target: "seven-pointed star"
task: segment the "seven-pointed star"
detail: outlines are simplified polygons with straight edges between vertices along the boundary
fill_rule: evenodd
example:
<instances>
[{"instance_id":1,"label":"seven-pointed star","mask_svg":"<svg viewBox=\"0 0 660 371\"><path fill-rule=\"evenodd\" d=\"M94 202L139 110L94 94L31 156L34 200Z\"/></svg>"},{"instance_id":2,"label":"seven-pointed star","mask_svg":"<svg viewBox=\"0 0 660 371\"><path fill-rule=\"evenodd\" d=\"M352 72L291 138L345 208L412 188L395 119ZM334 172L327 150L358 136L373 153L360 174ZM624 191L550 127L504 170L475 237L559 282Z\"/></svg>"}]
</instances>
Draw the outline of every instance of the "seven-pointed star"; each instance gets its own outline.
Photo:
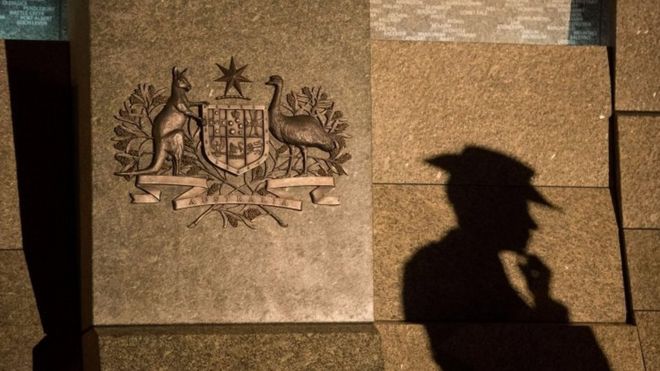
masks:
<instances>
[{"instance_id":1,"label":"seven-pointed star","mask_svg":"<svg viewBox=\"0 0 660 371\"><path fill-rule=\"evenodd\" d=\"M229 68L226 68L217 63L215 64L219 67L223 74L223 76L214 81L224 82L226 83L224 93L225 97L232 86L235 88L241 97L243 97L243 95L240 84L242 82L252 82L246 77L242 76L242 74L247 67L247 65L241 67L237 69L236 68L233 55L230 60L230 64Z\"/></svg>"}]
</instances>

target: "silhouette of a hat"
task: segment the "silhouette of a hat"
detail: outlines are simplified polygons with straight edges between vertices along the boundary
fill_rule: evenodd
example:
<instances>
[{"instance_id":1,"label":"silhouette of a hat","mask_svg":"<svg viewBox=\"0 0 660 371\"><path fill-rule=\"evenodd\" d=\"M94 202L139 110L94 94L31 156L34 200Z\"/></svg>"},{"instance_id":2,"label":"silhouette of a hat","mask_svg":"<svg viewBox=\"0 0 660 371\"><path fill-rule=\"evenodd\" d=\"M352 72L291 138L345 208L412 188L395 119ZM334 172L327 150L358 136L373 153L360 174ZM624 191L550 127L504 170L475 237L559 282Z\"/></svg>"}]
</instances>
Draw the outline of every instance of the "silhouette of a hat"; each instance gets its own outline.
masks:
<instances>
[{"instance_id":1,"label":"silhouette of a hat","mask_svg":"<svg viewBox=\"0 0 660 371\"><path fill-rule=\"evenodd\" d=\"M467 146L460 154L444 154L425 160L429 163L450 173L449 185L506 185L517 186L521 192L520 196L530 201L554 208L556 207L545 199L531 184L531 179L534 174L534 170L517 160L501 153L475 146Z\"/></svg>"}]
</instances>

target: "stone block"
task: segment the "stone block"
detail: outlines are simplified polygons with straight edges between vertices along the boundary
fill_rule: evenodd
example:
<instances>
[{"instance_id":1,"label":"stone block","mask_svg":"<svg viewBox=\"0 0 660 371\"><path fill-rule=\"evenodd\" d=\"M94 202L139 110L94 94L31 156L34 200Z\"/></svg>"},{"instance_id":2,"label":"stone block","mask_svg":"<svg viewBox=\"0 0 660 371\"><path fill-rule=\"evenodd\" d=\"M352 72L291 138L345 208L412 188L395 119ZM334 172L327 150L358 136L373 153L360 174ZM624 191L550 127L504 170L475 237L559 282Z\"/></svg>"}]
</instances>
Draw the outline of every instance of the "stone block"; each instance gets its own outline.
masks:
<instances>
[{"instance_id":1,"label":"stone block","mask_svg":"<svg viewBox=\"0 0 660 371\"><path fill-rule=\"evenodd\" d=\"M91 237L93 324L141 324L265 322L359 322L372 320L370 113L369 64L369 4L367 0L315 2L303 0L276 4L255 0L237 2L199 1L192 3L113 1L96 0L72 5L74 26L71 31L74 74L79 93L83 164L92 159L88 172L83 165L83 195L91 191L90 227L83 225L82 235ZM114 173L148 168L153 138L139 126L153 120L171 93L169 88L174 75L177 94L182 92L182 69L189 68L184 76L193 88L186 93L189 101L208 101L213 105L237 104L270 106L275 89L263 83L282 84L268 76L279 75L285 83L279 108L284 111L287 104L306 120L322 121L326 131L320 134L316 124L295 131L296 135L275 128L275 124L293 126L292 121L273 114L270 125L286 143L295 143L297 136L309 133L310 149L309 175L334 176L335 186L326 201L338 196L342 205L335 207L310 202L311 186L302 191L267 188L265 180L284 177L289 151L271 134L269 154L262 149L270 134L257 142L224 143L224 150L203 142L195 120L181 126L185 151L179 171L197 182L194 191L208 187L200 197L188 195L177 212L169 202L190 187L164 188L160 204L132 205L129 193L137 193L134 176L119 177ZM266 162L251 170L232 175L210 162L244 161L230 156L248 150L263 154ZM220 123L217 115L204 112L206 127L201 130L206 139L224 137L209 128L234 123L233 110ZM302 212L275 207L266 200L303 199ZM303 172L299 147L293 147L296 158L291 176ZM331 165L323 159L339 147L343 151ZM169 159L158 174L171 175ZM229 94L221 79L227 75ZM165 90L148 89L148 83ZM83 22L90 23L87 34ZM246 202L261 204L251 208Z\"/></svg>"},{"instance_id":2,"label":"stone block","mask_svg":"<svg viewBox=\"0 0 660 371\"><path fill-rule=\"evenodd\" d=\"M627 325L589 325L499 324L431 324L423 325L380 323L376 325L381 337L385 370L461 370L465 369L484 370L635 370L644 370L640 348L635 328Z\"/></svg>"},{"instance_id":3,"label":"stone block","mask_svg":"<svg viewBox=\"0 0 660 371\"><path fill-rule=\"evenodd\" d=\"M616 67L616 91L615 95L617 111L660 111L660 61L660 8L655 0L618 0L616 4Z\"/></svg>"},{"instance_id":4,"label":"stone block","mask_svg":"<svg viewBox=\"0 0 660 371\"><path fill-rule=\"evenodd\" d=\"M580 47L384 41L373 41L372 46L373 156L374 183L445 183L448 175L425 163L425 159L439 153L460 151L467 145L477 145L491 148L517 158L531 166L537 173L532 183L545 186L608 186L608 121L611 111L607 52L605 47Z\"/></svg>"},{"instance_id":5,"label":"stone block","mask_svg":"<svg viewBox=\"0 0 660 371\"><path fill-rule=\"evenodd\" d=\"M179 370L360 370L382 370L381 346L379 336L373 325L336 325L291 325L275 326L271 325L209 326L130 327L126 328L101 327L95 329L100 357L98 362L101 370L114 370L133 369L138 365L140 369Z\"/></svg>"},{"instance_id":6,"label":"stone block","mask_svg":"<svg viewBox=\"0 0 660 371\"><path fill-rule=\"evenodd\" d=\"M633 310L660 310L660 231L656 230L625 230L625 238L628 269L632 294Z\"/></svg>"},{"instance_id":7,"label":"stone block","mask_svg":"<svg viewBox=\"0 0 660 371\"><path fill-rule=\"evenodd\" d=\"M43 336L41 326L19 325L6 325L0 324L0 351L0 370L15 371L33 371L33 349L39 342Z\"/></svg>"},{"instance_id":8,"label":"stone block","mask_svg":"<svg viewBox=\"0 0 660 371\"><path fill-rule=\"evenodd\" d=\"M3 179L0 183L0 250L5 249L16 249L22 247L18 192L16 169L16 162L12 122L11 104L10 100L8 80L5 47L4 41L0 39L0 179Z\"/></svg>"},{"instance_id":9,"label":"stone block","mask_svg":"<svg viewBox=\"0 0 660 371\"><path fill-rule=\"evenodd\" d=\"M13 250L11 251L0 251L0 325L5 326L13 325L36 326L40 325L39 317L27 267L22 250Z\"/></svg>"},{"instance_id":10,"label":"stone block","mask_svg":"<svg viewBox=\"0 0 660 371\"><path fill-rule=\"evenodd\" d=\"M623 222L624 228L660 228L660 117L646 116L634 116L620 115L618 119L620 171L620 181Z\"/></svg>"},{"instance_id":11,"label":"stone block","mask_svg":"<svg viewBox=\"0 0 660 371\"><path fill-rule=\"evenodd\" d=\"M507 203L524 189L515 187L454 186L452 202L448 199L445 186L429 185L375 185L374 190L374 275L376 319L388 321L408 319L413 321L582 322L624 322L626 316L620 253L615 220L608 189L539 187L541 194L556 207L550 208L535 204L529 206L530 221L526 212L519 216L507 212L514 211ZM459 205L458 210L466 222L459 228L453 205ZM528 228L534 224L538 225L528 238Z\"/></svg>"},{"instance_id":12,"label":"stone block","mask_svg":"<svg viewBox=\"0 0 660 371\"><path fill-rule=\"evenodd\" d=\"M653 371L660 370L660 312L636 312L635 314L640 341L644 358L645 366L647 371Z\"/></svg>"},{"instance_id":13,"label":"stone block","mask_svg":"<svg viewBox=\"0 0 660 371\"><path fill-rule=\"evenodd\" d=\"M0 335L0 370L32 370L32 350L42 338L43 333L24 257L21 250L8 251L0 251Z\"/></svg>"},{"instance_id":14,"label":"stone block","mask_svg":"<svg viewBox=\"0 0 660 371\"><path fill-rule=\"evenodd\" d=\"M385 370L438 370L439 367L434 358L433 352L429 338L423 325L389 322L377 322L376 327L381 337L382 349Z\"/></svg>"}]
</instances>

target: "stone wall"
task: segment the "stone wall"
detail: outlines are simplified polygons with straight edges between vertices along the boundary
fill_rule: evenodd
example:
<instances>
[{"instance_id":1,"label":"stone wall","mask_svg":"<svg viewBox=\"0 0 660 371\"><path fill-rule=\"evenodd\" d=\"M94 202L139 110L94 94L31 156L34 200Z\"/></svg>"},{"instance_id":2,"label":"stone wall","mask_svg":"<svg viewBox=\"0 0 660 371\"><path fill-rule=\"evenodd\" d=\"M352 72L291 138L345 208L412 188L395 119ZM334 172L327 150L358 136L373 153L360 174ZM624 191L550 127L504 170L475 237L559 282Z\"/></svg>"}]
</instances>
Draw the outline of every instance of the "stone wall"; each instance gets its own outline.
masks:
<instances>
[{"instance_id":1,"label":"stone wall","mask_svg":"<svg viewBox=\"0 0 660 371\"><path fill-rule=\"evenodd\" d=\"M407 37L367 37L367 2L330 2L338 22L356 19L346 4L359 8L359 20L332 35L325 60L305 54L293 59L298 45L315 45L312 36L333 22L308 4L285 9L279 22L299 44L269 49L270 32L262 32L258 48L241 50L250 55L269 50L285 62L249 66L262 79L276 67L293 75L299 66L287 60L307 61L298 73L310 78L322 78L324 87L337 87L351 109L372 132L364 128L357 157L372 164L362 168L364 197L347 208L373 204L373 225L341 206L328 213L344 219L353 234L336 243L287 252L283 230L258 222L260 230L239 232L204 225L190 234L179 218L188 212L129 204L124 181L113 178L112 116L135 84L152 78L165 87L168 75L158 75L171 61L198 66L193 52L203 53L210 62L215 49L198 50L209 41L198 23L175 37L158 31L163 19L201 11L183 3L156 9L144 23L136 23L108 2L74 2L72 51L83 153L95 155L81 158L82 185L81 203L83 293L85 334L85 369L122 370L137 366L149 369L466 369L577 369L652 370L660 368L658 286L660 229L658 167L660 159L659 81L656 10L653 1L619 0L615 60L605 46L525 45L415 41ZM0 340L0 369L31 369L32 351L42 333L21 245L16 184L3 182L2 235L0 262L0 331L9 334ZM4 179L15 179L10 121L2 130ZM235 20L244 40L255 35L246 31L261 19L261 8L247 4L248 18ZM141 220L169 217L162 227L146 229L137 225L128 236L117 232ZM262 232L282 243L244 252L245 245L254 246L252 233ZM320 269L329 255L361 262L355 266ZM373 262L353 249L341 250L370 239L373 231ZM158 240L146 251L141 241L164 234L189 234L175 241ZM125 56L140 53L146 40L160 45L146 51L152 58L127 61ZM138 18L157 2L145 2L132 10ZM317 229L310 223L284 230L304 233ZM227 49L250 46L237 39L222 44ZM349 48L350 69L338 58ZM234 242L214 246L208 236ZM310 277L325 289L309 291ZM352 35L353 44L346 46L341 31ZM41 309L52 324L62 320ZM361 192L339 187L352 198ZM227 296L244 298L226 306ZM315 27L297 23L316 18ZM265 93L255 87L257 99L265 99ZM321 67L331 64L338 77ZM117 43L137 31L141 36ZM91 21L89 11L104 15ZM233 255L243 260L224 264ZM322 207L310 205L306 215ZM292 216L300 224L308 217ZM321 297L333 304L323 307Z\"/></svg>"},{"instance_id":2,"label":"stone wall","mask_svg":"<svg viewBox=\"0 0 660 371\"><path fill-rule=\"evenodd\" d=\"M611 101L608 53L604 47L537 46L395 41L372 41L372 80L374 135L374 251L375 313L383 343L386 369L419 369L463 367L478 369L544 369L587 368L640 369L642 361L635 328L626 324L626 304L620 242L608 179ZM546 293L535 277L526 274L525 259L536 261L537 276L547 274ZM576 352L564 358L552 354L566 353L565 340L570 338ZM514 247L521 228L531 232ZM525 323L547 322L546 328ZM542 343L544 351L534 351L536 343Z\"/></svg>"},{"instance_id":3,"label":"stone wall","mask_svg":"<svg viewBox=\"0 0 660 371\"><path fill-rule=\"evenodd\" d=\"M630 282L630 308L638 328L646 369L651 370L660 369L660 332L660 286L657 281L660 276L660 172L660 36L660 10L655 1L633 0L619 0L617 6L615 76L616 141L615 152L619 172L616 180L620 190L621 224L624 237L627 266Z\"/></svg>"}]
</instances>

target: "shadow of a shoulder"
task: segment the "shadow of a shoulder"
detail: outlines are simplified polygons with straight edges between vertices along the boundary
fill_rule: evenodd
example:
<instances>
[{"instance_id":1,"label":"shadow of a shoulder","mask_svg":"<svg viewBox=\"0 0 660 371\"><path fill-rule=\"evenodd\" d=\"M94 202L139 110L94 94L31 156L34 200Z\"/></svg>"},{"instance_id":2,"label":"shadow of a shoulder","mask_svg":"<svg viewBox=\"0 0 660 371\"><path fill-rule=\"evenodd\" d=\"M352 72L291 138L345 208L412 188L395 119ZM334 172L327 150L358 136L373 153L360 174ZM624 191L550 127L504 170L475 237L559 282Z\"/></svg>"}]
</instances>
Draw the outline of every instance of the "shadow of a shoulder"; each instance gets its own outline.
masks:
<instances>
[{"instance_id":1,"label":"shadow of a shoulder","mask_svg":"<svg viewBox=\"0 0 660 371\"><path fill-rule=\"evenodd\" d=\"M587 326L524 324L473 324L457 325L425 324L435 360L444 371L455 370L588 370L598 371L611 369L608 362L597 342L591 329Z\"/></svg>"}]
</instances>

